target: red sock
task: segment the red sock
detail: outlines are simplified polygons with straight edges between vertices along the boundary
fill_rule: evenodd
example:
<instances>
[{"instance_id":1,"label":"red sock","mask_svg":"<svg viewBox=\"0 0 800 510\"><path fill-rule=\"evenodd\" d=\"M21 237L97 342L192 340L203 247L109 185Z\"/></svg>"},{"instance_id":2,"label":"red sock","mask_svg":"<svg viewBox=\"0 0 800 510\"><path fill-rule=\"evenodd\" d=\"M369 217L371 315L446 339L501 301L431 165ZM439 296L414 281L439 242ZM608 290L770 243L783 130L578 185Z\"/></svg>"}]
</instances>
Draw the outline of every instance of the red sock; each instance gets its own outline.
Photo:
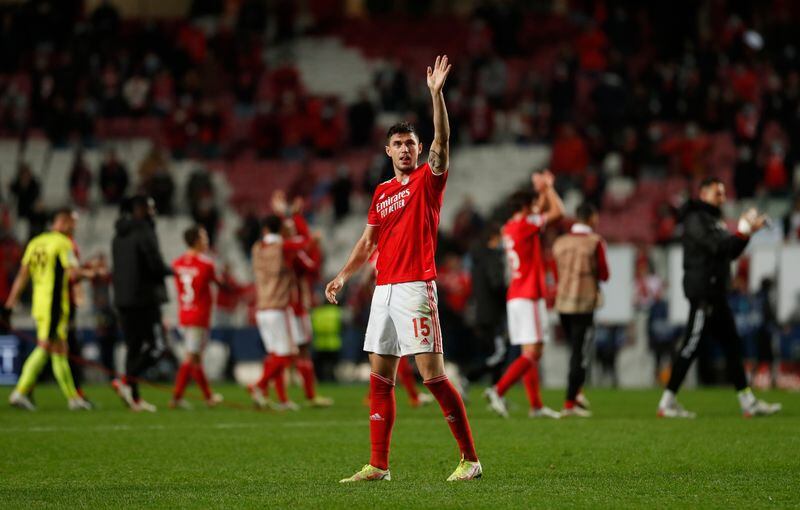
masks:
<instances>
[{"instance_id":1,"label":"red sock","mask_svg":"<svg viewBox=\"0 0 800 510\"><path fill-rule=\"evenodd\" d=\"M521 354L508 368L496 385L496 391L501 396L505 394L508 390L513 385L528 372L532 364L531 359Z\"/></svg>"},{"instance_id":2,"label":"red sock","mask_svg":"<svg viewBox=\"0 0 800 510\"><path fill-rule=\"evenodd\" d=\"M406 357L401 357L398 366L398 376L402 385L403 385L409 396L412 402L417 402L419 397L419 393L416 386L417 382L412 368Z\"/></svg>"},{"instance_id":3,"label":"red sock","mask_svg":"<svg viewBox=\"0 0 800 510\"><path fill-rule=\"evenodd\" d=\"M429 389L437 400L450 427L451 431L457 442L462 456L467 461L477 461L477 456L464 404L459 394L445 375L435 378L424 382L425 386Z\"/></svg>"},{"instance_id":4,"label":"red sock","mask_svg":"<svg viewBox=\"0 0 800 510\"><path fill-rule=\"evenodd\" d=\"M262 375L256 383L256 386L260 388L264 393L268 392L267 387L269 379L272 375L274 362L275 357L271 354L268 354L264 357L263 362Z\"/></svg>"},{"instance_id":5,"label":"red sock","mask_svg":"<svg viewBox=\"0 0 800 510\"><path fill-rule=\"evenodd\" d=\"M575 406L575 402L572 400L566 400L564 404L564 408L567 409L573 409Z\"/></svg>"},{"instance_id":6,"label":"red sock","mask_svg":"<svg viewBox=\"0 0 800 510\"><path fill-rule=\"evenodd\" d=\"M276 392L279 402L286 403L288 400L285 383L285 369L289 364L292 358L283 356L275 356L274 367L274 371L270 378L274 380Z\"/></svg>"},{"instance_id":7,"label":"red sock","mask_svg":"<svg viewBox=\"0 0 800 510\"><path fill-rule=\"evenodd\" d=\"M175 381L175 385L173 393L173 398L176 400L181 399L183 395L191 374L191 363L185 360L180 366L177 373Z\"/></svg>"},{"instance_id":8,"label":"red sock","mask_svg":"<svg viewBox=\"0 0 800 510\"><path fill-rule=\"evenodd\" d=\"M371 450L370 465L380 469L388 469L388 460L391 436L396 414L396 406L394 390L394 384L388 379L373 373L370 376L370 434Z\"/></svg>"},{"instance_id":9,"label":"red sock","mask_svg":"<svg viewBox=\"0 0 800 510\"><path fill-rule=\"evenodd\" d=\"M303 382L304 391L306 399L310 400L314 399L316 395L315 388L315 377L313 363L311 359L303 358L295 358L295 366L301 377Z\"/></svg>"},{"instance_id":10,"label":"red sock","mask_svg":"<svg viewBox=\"0 0 800 510\"><path fill-rule=\"evenodd\" d=\"M531 408L535 409L539 409L543 407L543 404L541 398L539 383L539 367L538 362L531 362L530 368L523 377L523 382Z\"/></svg>"},{"instance_id":11,"label":"red sock","mask_svg":"<svg viewBox=\"0 0 800 510\"><path fill-rule=\"evenodd\" d=\"M195 380L200 388L203 394L205 399L208 400L212 397L212 393L201 363L197 363L192 366L192 375Z\"/></svg>"}]
</instances>

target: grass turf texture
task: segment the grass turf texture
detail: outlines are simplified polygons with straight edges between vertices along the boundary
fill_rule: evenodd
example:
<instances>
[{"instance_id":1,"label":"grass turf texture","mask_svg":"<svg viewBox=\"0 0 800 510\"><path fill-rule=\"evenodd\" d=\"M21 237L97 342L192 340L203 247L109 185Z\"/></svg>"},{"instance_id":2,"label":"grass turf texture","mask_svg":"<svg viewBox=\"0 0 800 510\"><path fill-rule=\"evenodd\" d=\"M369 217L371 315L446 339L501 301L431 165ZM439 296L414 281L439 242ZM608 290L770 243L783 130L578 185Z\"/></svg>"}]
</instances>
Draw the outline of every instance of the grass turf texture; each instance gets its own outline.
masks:
<instances>
[{"instance_id":1,"label":"grass turf texture","mask_svg":"<svg viewBox=\"0 0 800 510\"><path fill-rule=\"evenodd\" d=\"M590 419L528 420L524 396L518 387L511 391L512 417L507 421L490 414L475 387L468 409L485 474L481 481L455 484L444 482L459 460L455 443L436 405L412 410L398 388L398 412L391 455L392 482L340 485L337 480L353 473L369 460L367 412L362 403L366 387L322 387L322 393L336 398L336 407L278 414L251 410L245 390L231 385L219 388L233 406L189 411L166 410L167 395L146 388L143 394L161 407L157 414L134 414L124 409L108 388L94 387L87 392L100 408L92 412L69 412L55 385L43 385L35 391L39 410L31 414L7 407L8 388L0 390L0 508L120 508L399 508L708 507L797 507L800 484L800 394L763 394L784 404L783 414L767 419L742 419L733 391L721 389L682 392L682 402L700 415L695 421L673 421L654 418L659 391L589 391L596 417ZM553 405L561 401L561 391L545 391L545 401Z\"/></svg>"}]
</instances>

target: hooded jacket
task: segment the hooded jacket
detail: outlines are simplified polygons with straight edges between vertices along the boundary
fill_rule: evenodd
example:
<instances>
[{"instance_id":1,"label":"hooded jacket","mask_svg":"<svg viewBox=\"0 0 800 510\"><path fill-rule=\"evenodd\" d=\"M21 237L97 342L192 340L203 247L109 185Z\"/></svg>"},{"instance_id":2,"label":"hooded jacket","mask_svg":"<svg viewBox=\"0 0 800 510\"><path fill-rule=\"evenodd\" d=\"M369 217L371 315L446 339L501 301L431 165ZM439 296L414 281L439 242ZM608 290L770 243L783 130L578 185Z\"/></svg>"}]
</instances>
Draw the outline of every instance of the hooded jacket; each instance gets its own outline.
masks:
<instances>
[{"instance_id":1,"label":"hooded jacket","mask_svg":"<svg viewBox=\"0 0 800 510\"><path fill-rule=\"evenodd\" d=\"M164 278L172 274L172 270L163 260L154 228L147 220L137 219L125 214L115 223L115 234L112 243L114 302L117 308L158 306L168 301Z\"/></svg>"},{"instance_id":2,"label":"hooded jacket","mask_svg":"<svg viewBox=\"0 0 800 510\"><path fill-rule=\"evenodd\" d=\"M732 261L739 257L749 243L749 237L730 233L726 227L719 208L700 200L690 200L684 207L681 214L684 231L682 240L683 250L683 265L684 271L683 286L686 297L691 300L725 298L730 285Z\"/></svg>"}]
</instances>

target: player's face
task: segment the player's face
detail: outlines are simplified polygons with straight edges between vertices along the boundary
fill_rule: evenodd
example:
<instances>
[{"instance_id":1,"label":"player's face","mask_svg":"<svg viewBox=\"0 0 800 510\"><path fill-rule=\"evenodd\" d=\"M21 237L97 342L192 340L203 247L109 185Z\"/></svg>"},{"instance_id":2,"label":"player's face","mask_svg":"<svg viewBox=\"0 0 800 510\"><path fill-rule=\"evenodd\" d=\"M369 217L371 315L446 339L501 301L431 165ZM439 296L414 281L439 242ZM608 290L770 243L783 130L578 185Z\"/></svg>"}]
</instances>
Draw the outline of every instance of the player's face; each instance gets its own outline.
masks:
<instances>
[{"instance_id":1,"label":"player's face","mask_svg":"<svg viewBox=\"0 0 800 510\"><path fill-rule=\"evenodd\" d=\"M404 173L409 173L417 167L417 162L422 149L422 145L414 134L405 133L403 134L395 134L390 138L386 147L386 153L392 160L394 168Z\"/></svg>"},{"instance_id":2,"label":"player's face","mask_svg":"<svg viewBox=\"0 0 800 510\"><path fill-rule=\"evenodd\" d=\"M724 184L720 183L713 183L701 190L700 196L701 200L713 206L720 207L726 202L726 192Z\"/></svg>"}]
</instances>

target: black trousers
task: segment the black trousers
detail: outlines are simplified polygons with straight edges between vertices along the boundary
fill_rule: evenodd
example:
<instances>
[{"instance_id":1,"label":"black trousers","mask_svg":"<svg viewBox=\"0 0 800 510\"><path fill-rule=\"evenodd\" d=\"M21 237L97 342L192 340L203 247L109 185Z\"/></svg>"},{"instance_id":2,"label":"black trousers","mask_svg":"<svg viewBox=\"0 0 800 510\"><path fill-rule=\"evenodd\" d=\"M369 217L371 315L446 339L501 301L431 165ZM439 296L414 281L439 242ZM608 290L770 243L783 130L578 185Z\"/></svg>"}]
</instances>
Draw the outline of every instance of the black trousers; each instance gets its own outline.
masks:
<instances>
[{"instance_id":1,"label":"black trousers","mask_svg":"<svg viewBox=\"0 0 800 510\"><path fill-rule=\"evenodd\" d=\"M68 361L76 390L81 391L82 384L84 379L83 365L76 360L75 357L80 357L82 352L80 343L77 337L77 332L74 320L71 317L69 322L67 339L68 349Z\"/></svg>"},{"instance_id":2,"label":"black trousers","mask_svg":"<svg viewBox=\"0 0 800 510\"><path fill-rule=\"evenodd\" d=\"M698 348L705 347L711 337L718 342L725 352L728 377L738 392L748 386L742 360L741 340L738 333L732 312L725 297L703 300L690 300L690 308L689 319L684 333L676 348L674 355L671 375L667 388L673 392L677 393L691 365L698 353Z\"/></svg>"},{"instance_id":3,"label":"black trousers","mask_svg":"<svg viewBox=\"0 0 800 510\"><path fill-rule=\"evenodd\" d=\"M470 382L474 382L489 374L492 385L497 383L502 376L508 352L505 330L503 324L492 324L484 323L475 325L475 331L478 355L477 359L473 359L470 367L467 372L466 377Z\"/></svg>"},{"instance_id":4,"label":"black trousers","mask_svg":"<svg viewBox=\"0 0 800 510\"><path fill-rule=\"evenodd\" d=\"M138 380L147 369L154 365L164 348L165 342L161 320L161 309L157 306L119 308L120 322L127 350L125 372L135 400L139 398L139 391Z\"/></svg>"},{"instance_id":5,"label":"black trousers","mask_svg":"<svg viewBox=\"0 0 800 510\"><path fill-rule=\"evenodd\" d=\"M567 340L571 348L568 381L566 397L566 401L574 401L585 382L587 369L591 358L591 354L594 337L593 312L588 313L560 314L561 323Z\"/></svg>"}]
</instances>

